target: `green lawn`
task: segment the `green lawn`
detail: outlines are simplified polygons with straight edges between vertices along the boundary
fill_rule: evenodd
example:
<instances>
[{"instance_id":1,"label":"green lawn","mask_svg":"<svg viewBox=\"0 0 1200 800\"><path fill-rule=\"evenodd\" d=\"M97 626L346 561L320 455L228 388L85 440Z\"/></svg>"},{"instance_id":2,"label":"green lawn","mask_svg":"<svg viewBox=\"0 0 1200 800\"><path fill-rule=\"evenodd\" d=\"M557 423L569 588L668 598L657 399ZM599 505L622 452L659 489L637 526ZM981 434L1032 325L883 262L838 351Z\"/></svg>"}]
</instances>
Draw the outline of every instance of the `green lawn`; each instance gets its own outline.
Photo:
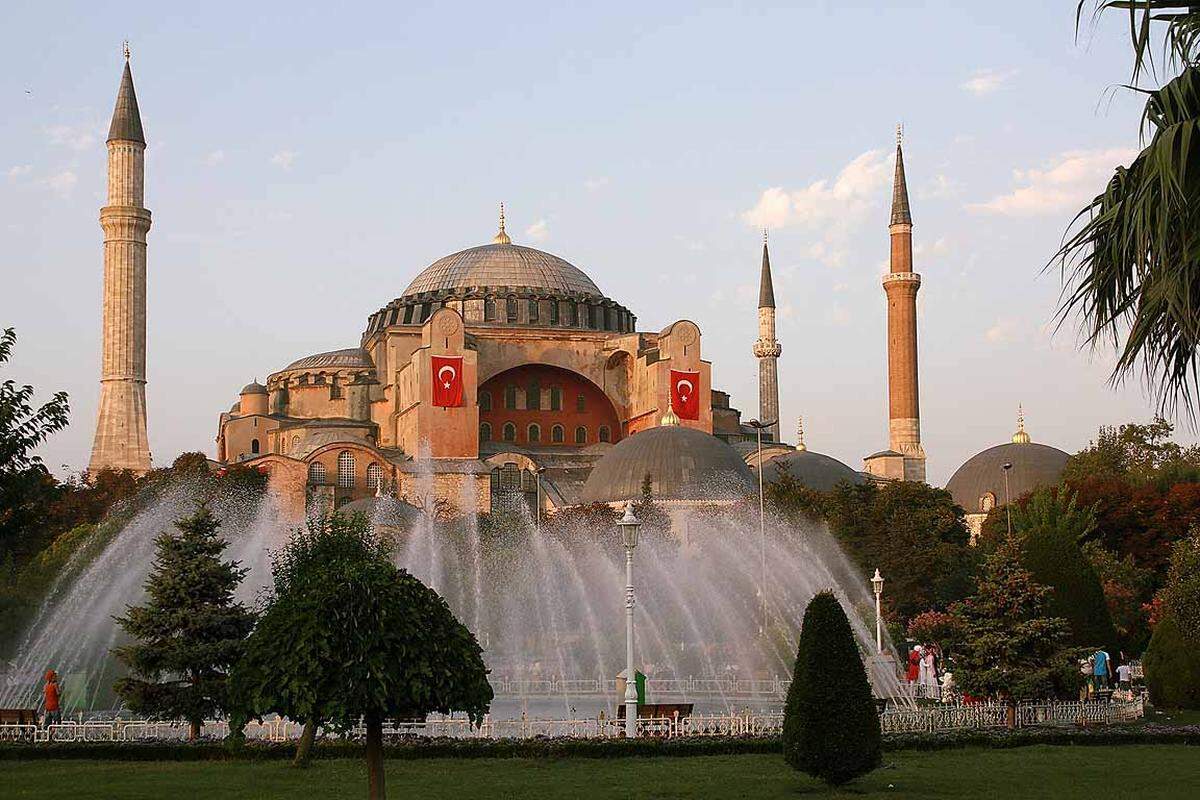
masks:
<instances>
[{"instance_id":1,"label":"green lawn","mask_svg":"<svg viewBox=\"0 0 1200 800\"><path fill-rule=\"evenodd\" d=\"M846 792L834 792L786 768L778 756L533 760L437 760L388 762L389 796L397 798L567 798L577 800L593 798L736 798L855 797L982 798L1000 796L1015 798L1195 798L1200 784L1200 749L1171 745L1112 747L1030 747L1005 750L973 749L885 754L885 767L855 784ZM281 763L105 762L62 760L0 763L0 784L4 798L124 799L129 798L235 798L239 799L365 797L364 766L352 760L321 761L303 772Z\"/></svg>"}]
</instances>

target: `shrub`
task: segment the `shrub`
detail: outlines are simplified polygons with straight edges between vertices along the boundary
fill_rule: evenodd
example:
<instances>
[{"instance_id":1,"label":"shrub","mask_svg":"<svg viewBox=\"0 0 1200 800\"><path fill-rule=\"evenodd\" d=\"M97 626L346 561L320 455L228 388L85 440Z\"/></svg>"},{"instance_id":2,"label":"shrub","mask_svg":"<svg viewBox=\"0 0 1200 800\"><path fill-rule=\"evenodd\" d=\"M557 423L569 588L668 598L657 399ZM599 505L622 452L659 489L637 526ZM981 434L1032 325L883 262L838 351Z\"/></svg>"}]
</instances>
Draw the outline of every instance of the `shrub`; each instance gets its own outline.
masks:
<instances>
[{"instance_id":1,"label":"shrub","mask_svg":"<svg viewBox=\"0 0 1200 800\"><path fill-rule=\"evenodd\" d=\"M822 592L814 597L804 615L792 683L787 696L783 734L784 757L792 767L834 785L843 784L876 768L881 762L881 736L879 720L868 679L848 619L832 592Z\"/></svg>"},{"instance_id":2,"label":"shrub","mask_svg":"<svg viewBox=\"0 0 1200 800\"><path fill-rule=\"evenodd\" d=\"M1200 647L1186 638L1173 616L1167 615L1156 626L1144 659L1146 681L1152 703L1156 706L1168 708L1200 709Z\"/></svg>"}]
</instances>

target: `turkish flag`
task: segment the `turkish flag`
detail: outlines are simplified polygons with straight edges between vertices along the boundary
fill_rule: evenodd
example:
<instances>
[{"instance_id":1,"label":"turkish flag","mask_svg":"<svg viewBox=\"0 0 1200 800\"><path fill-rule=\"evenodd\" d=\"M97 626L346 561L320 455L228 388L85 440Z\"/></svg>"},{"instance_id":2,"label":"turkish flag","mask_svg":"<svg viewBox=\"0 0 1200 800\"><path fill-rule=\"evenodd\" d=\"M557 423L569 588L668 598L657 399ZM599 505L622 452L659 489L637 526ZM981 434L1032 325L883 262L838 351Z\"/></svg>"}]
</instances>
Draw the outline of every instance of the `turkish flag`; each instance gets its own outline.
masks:
<instances>
[{"instance_id":1,"label":"turkish flag","mask_svg":"<svg viewBox=\"0 0 1200 800\"><path fill-rule=\"evenodd\" d=\"M431 356L433 385L432 398L433 405L439 407L463 407L464 389L462 372L464 359L460 356Z\"/></svg>"},{"instance_id":2,"label":"turkish flag","mask_svg":"<svg viewBox=\"0 0 1200 800\"><path fill-rule=\"evenodd\" d=\"M681 371L672 369L670 373L671 385L671 400L673 408L678 417L685 419L695 420L699 419L700 404L700 372Z\"/></svg>"}]
</instances>

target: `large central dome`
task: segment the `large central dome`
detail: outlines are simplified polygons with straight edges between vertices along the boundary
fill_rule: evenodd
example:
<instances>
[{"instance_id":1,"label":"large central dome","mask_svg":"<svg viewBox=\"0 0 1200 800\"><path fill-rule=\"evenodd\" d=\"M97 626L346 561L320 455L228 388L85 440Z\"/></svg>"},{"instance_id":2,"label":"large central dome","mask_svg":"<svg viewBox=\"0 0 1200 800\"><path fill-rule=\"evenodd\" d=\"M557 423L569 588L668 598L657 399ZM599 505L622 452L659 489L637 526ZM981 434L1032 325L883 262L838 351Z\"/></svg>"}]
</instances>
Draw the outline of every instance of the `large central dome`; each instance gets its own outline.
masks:
<instances>
[{"instance_id":1,"label":"large central dome","mask_svg":"<svg viewBox=\"0 0 1200 800\"><path fill-rule=\"evenodd\" d=\"M527 287L561 293L567 292L600 297L602 293L592 280L578 268L560 257L539 250L505 242L497 242L460 251L437 260L421 272L405 290L404 296L410 296L418 293L498 287Z\"/></svg>"}]
</instances>

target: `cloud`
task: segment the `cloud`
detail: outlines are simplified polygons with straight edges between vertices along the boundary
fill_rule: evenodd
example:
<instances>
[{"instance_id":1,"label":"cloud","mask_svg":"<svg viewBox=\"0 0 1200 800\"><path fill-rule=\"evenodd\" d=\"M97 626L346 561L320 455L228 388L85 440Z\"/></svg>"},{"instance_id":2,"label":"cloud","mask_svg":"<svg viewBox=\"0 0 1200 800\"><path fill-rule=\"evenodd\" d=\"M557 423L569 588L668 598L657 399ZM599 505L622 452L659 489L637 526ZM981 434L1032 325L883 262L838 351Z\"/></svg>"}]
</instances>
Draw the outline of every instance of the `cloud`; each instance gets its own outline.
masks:
<instances>
[{"instance_id":1,"label":"cloud","mask_svg":"<svg viewBox=\"0 0 1200 800\"><path fill-rule=\"evenodd\" d=\"M943 173L939 173L926 183L922 185L919 191L919 196L923 199L937 199L953 197L959 194L962 188L962 184Z\"/></svg>"},{"instance_id":2,"label":"cloud","mask_svg":"<svg viewBox=\"0 0 1200 800\"><path fill-rule=\"evenodd\" d=\"M812 257L834 267L842 266L848 259L847 247L869 211L878 207L889 196L887 190L892 178L892 155L884 150L870 150L859 155L846 164L835 177L817 180L802 188L790 190L777 186L763 190L755 206L740 215L744 222L756 228L773 228L797 227L820 233L820 239L808 244L807 252Z\"/></svg>"},{"instance_id":3,"label":"cloud","mask_svg":"<svg viewBox=\"0 0 1200 800\"><path fill-rule=\"evenodd\" d=\"M29 174L32 170L32 165L27 164L23 165L14 165L7 170L6 175L8 179L14 181L21 177Z\"/></svg>"},{"instance_id":4,"label":"cloud","mask_svg":"<svg viewBox=\"0 0 1200 800\"><path fill-rule=\"evenodd\" d=\"M78 177L72 170L66 169L49 176L42 181L45 185L61 197L65 198L70 196L73 192L74 188L78 182Z\"/></svg>"},{"instance_id":5,"label":"cloud","mask_svg":"<svg viewBox=\"0 0 1200 800\"><path fill-rule=\"evenodd\" d=\"M96 125L83 125L75 126L63 124L58 124L45 128L51 144L64 146L76 151L85 151L95 146L99 138Z\"/></svg>"},{"instance_id":6,"label":"cloud","mask_svg":"<svg viewBox=\"0 0 1200 800\"><path fill-rule=\"evenodd\" d=\"M606 176L587 178L584 182L585 188L589 191L596 191L608 185L611 180Z\"/></svg>"},{"instance_id":7,"label":"cloud","mask_svg":"<svg viewBox=\"0 0 1200 800\"><path fill-rule=\"evenodd\" d=\"M548 225L546 219L539 219L525 229L525 236L530 240L538 243L543 242L549 237Z\"/></svg>"},{"instance_id":8,"label":"cloud","mask_svg":"<svg viewBox=\"0 0 1200 800\"><path fill-rule=\"evenodd\" d=\"M1018 73L1017 69L1001 70L986 68L975 70L969 78L960 85L962 89L976 96L982 96L990 94L998 90L1010 79Z\"/></svg>"},{"instance_id":9,"label":"cloud","mask_svg":"<svg viewBox=\"0 0 1200 800\"><path fill-rule=\"evenodd\" d=\"M285 170L290 169L295 160L298 156L298 152L291 150L285 149L277 152L270 158L270 163Z\"/></svg>"},{"instance_id":10,"label":"cloud","mask_svg":"<svg viewBox=\"0 0 1200 800\"><path fill-rule=\"evenodd\" d=\"M218 149L211 152L206 156L204 161L207 166L215 166L221 163L225 160L225 153L222 149Z\"/></svg>"},{"instance_id":11,"label":"cloud","mask_svg":"<svg viewBox=\"0 0 1200 800\"><path fill-rule=\"evenodd\" d=\"M1017 321L1011 318L1001 318L985 331L984 337L988 342L998 344L1011 342L1017 340L1019 331Z\"/></svg>"},{"instance_id":12,"label":"cloud","mask_svg":"<svg viewBox=\"0 0 1200 800\"><path fill-rule=\"evenodd\" d=\"M1013 179L1018 186L1009 193L1000 195L987 202L968 204L967 210L1011 216L1031 216L1077 209L1101 191L1117 165L1128 163L1138 152L1131 148L1105 148L1099 149L1068 151L1046 163L1043 167L1024 170L1014 170Z\"/></svg>"}]
</instances>

